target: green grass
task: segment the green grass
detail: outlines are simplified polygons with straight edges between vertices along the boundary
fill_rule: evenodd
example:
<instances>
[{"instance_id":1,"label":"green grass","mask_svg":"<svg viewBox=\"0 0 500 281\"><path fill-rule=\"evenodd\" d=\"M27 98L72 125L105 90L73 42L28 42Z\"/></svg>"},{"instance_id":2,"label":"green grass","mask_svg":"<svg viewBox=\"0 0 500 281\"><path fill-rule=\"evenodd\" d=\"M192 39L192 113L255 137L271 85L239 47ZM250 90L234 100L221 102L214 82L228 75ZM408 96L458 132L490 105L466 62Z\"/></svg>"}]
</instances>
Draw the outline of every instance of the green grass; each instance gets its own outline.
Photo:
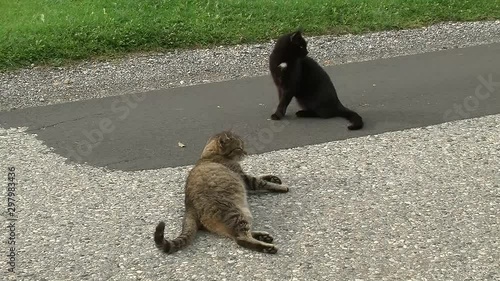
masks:
<instances>
[{"instance_id":1,"label":"green grass","mask_svg":"<svg viewBox=\"0 0 500 281\"><path fill-rule=\"evenodd\" d=\"M33 63L55 65L83 59L121 55L130 52L160 51L175 48L191 48L242 43L251 43L272 39L301 25L307 35L354 33L416 27L443 21L463 21L500 19L500 0L288 0L227 0L223 1L159 0L0 0L0 69L4 70L26 66Z\"/></svg>"}]
</instances>

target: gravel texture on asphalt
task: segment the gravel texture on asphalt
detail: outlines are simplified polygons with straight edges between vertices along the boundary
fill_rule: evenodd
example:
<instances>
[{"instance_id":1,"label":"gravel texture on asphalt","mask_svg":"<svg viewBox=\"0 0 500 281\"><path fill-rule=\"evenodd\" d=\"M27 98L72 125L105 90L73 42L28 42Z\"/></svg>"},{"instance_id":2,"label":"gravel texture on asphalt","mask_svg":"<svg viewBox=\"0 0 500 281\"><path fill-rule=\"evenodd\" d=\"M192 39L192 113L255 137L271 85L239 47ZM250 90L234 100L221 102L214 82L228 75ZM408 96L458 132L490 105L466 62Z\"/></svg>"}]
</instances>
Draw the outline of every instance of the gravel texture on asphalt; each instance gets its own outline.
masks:
<instances>
[{"instance_id":1,"label":"gravel texture on asphalt","mask_svg":"<svg viewBox=\"0 0 500 281\"><path fill-rule=\"evenodd\" d=\"M268 74L268 57L274 43L274 40L264 44L230 46L196 50L179 50L161 54L132 55L127 58L105 62L84 62L75 66L51 68L41 68L37 67L6 73L0 73L0 111L59 103L160 89L227 80ZM382 32L362 35L328 36L308 38L310 55L324 65L330 65L421 53L451 48L458 48L496 42L500 42L500 21L487 22L443 23L428 27L409 30Z\"/></svg>"},{"instance_id":2,"label":"gravel texture on asphalt","mask_svg":"<svg viewBox=\"0 0 500 281\"><path fill-rule=\"evenodd\" d=\"M173 238L179 233L183 211L183 185L190 166L133 172L112 171L81 165L66 164L65 159L54 153L33 135L18 129L0 129L0 165L5 183L7 179L7 167L15 165L17 182L16 213L17 280L482 280L500 280L500 274L500 170L500 114L432 126L272 152L250 157L242 163L248 172L255 175L269 173L279 175L291 188L290 193L251 195L249 199L255 220L255 229L271 232L280 251L275 255L256 253L240 247L230 240L199 232L193 244L169 257L156 249L152 237L155 226L161 219L167 223L166 236ZM1 191L2 223L6 223L6 187ZM2 262L2 277L7 264ZM6 238L7 230L1 233Z\"/></svg>"}]
</instances>

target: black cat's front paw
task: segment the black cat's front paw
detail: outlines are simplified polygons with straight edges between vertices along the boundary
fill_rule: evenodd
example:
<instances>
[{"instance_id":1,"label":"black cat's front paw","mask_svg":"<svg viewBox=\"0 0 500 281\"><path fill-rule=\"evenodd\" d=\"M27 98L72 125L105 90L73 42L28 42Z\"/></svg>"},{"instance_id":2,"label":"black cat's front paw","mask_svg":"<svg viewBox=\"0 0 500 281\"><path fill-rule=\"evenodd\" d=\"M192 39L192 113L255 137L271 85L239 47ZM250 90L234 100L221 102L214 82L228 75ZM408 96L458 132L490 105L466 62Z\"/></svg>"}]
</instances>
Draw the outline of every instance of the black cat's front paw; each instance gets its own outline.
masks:
<instances>
[{"instance_id":1,"label":"black cat's front paw","mask_svg":"<svg viewBox=\"0 0 500 281\"><path fill-rule=\"evenodd\" d=\"M272 175L264 175L266 176L262 176L261 179L265 181L277 184L282 184L282 182L280 178L276 176Z\"/></svg>"},{"instance_id":2,"label":"black cat's front paw","mask_svg":"<svg viewBox=\"0 0 500 281\"><path fill-rule=\"evenodd\" d=\"M299 118L315 117L319 117L318 116L315 112L307 110L300 110L296 112L296 116Z\"/></svg>"},{"instance_id":3,"label":"black cat's front paw","mask_svg":"<svg viewBox=\"0 0 500 281\"><path fill-rule=\"evenodd\" d=\"M296 116L300 118L303 117L307 116L306 115L306 112L303 110L298 111L296 112Z\"/></svg>"},{"instance_id":4,"label":"black cat's front paw","mask_svg":"<svg viewBox=\"0 0 500 281\"><path fill-rule=\"evenodd\" d=\"M271 115L271 119L274 120L279 120L282 118L277 114L275 113Z\"/></svg>"}]
</instances>

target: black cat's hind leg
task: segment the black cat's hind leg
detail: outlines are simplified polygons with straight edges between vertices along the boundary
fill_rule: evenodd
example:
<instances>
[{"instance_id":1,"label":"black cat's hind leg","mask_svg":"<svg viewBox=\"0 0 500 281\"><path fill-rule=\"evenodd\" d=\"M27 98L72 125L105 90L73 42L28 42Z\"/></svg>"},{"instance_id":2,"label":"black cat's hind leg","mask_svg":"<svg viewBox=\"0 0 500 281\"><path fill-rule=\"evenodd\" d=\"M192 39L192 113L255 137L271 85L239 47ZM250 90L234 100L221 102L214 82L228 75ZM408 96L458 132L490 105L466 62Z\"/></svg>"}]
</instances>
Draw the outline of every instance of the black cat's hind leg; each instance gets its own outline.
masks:
<instances>
[{"instance_id":1,"label":"black cat's hind leg","mask_svg":"<svg viewBox=\"0 0 500 281\"><path fill-rule=\"evenodd\" d=\"M296 112L296 116L300 118L316 118L320 117L320 116L316 114L316 112L309 110L300 110Z\"/></svg>"}]
</instances>

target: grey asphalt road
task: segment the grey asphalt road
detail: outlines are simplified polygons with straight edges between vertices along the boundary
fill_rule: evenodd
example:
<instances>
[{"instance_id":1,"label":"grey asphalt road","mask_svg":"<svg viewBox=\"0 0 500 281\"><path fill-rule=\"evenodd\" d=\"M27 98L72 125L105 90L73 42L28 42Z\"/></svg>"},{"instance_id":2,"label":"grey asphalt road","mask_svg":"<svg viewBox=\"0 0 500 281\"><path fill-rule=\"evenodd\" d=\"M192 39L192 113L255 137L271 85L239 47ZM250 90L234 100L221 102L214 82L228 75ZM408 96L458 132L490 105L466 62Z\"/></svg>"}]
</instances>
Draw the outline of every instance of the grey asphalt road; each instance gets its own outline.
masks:
<instances>
[{"instance_id":1,"label":"grey asphalt road","mask_svg":"<svg viewBox=\"0 0 500 281\"><path fill-rule=\"evenodd\" d=\"M251 195L249 201L255 221L254 229L271 232L279 251L273 256L241 249L231 240L200 232L191 246L169 257L157 250L153 241L153 229L160 220L167 222L166 235L172 238L179 234L183 209L183 186L189 167L168 168L142 171L110 171L90 166L66 163L64 158L54 153L33 135L20 129L0 130L0 163L3 180L7 180L7 167L14 166L17 179L15 237L17 253L15 267L17 275L6 274L8 246L2 242L2 276L17 277L9 280L152 280L227 280L296 280L305 281L326 280L462 280L495 281L500 279L500 207L500 114L438 125L270 152L251 156L242 164L250 174L274 173L292 188L290 193ZM7 224L5 189L3 187L1 224ZM11 230L0 232L4 238L11 235Z\"/></svg>"},{"instance_id":2,"label":"grey asphalt road","mask_svg":"<svg viewBox=\"0 0 500 281\"><path fill-rule=\"evenodd\" d=\"M216 131L230 128L244 136L252 153L259 153L387 132L442 123L447 121L477 117L500 112L499 80L500 43L480 46L328 67L327 71L332 76L344 104L361 114L367 124L361 131L353 132L347 130L347 121L339 118L327 120L300 120L295 118L294 113L298 108L293 101L288 111L288 118L282 121L268 120L277 103L276 91L269 76L157 91L139 95L130 95L26 109L0 113L0 127L27 127L57 153L75 162L122 170L138 170L189 165L196 160L209 135ZM185 145L182 149L179 142Z\"/></svg>"},{"instance_id":3,"label":"grey asphalt road","mask_svg":"<svg viewBox=\"0 0 500 281\"><path fill-rule=\"evenodd\" d=\"M2 243L1 280L297 280L500 280L500 97L500 77L498 67L500 44L332 67L327 70L335 78L344 103L359 112L366 119L366 128L358 132L348 132L344 120L297 120L292 117L286 122L267 121L277 100L269 78L265 77L153 92L140 97L138 102L131 96L101 99L0 113L0 181L8 182L8 167L15 167L15 196L2 187L0 222L4 226L3 239L16 242L14 264L8 264L10 249ZM290 193L249 195L249 200L255 221L254 229L271 232L279 251L275 256L245 250L227 239L200 232L191 246L171 256L162 253L154 246L153 231L160 219L166 222L166 236L173 238L179 234L183 212L183 188L187 173L206 141L208 135L231 126L248 137L269 134L252 145L256 153L242 163L246 171L255 175L273 173L291 187ZM94 143L86 155L76 154L68 161L66 148L85 140ZM83 132L94 130L100 126L104 128L103 139L87 140ZM15 210L7 209L7 195L15 199ZM16 274L6 273L12 267Z\"/></svg>"}]
</instances>

